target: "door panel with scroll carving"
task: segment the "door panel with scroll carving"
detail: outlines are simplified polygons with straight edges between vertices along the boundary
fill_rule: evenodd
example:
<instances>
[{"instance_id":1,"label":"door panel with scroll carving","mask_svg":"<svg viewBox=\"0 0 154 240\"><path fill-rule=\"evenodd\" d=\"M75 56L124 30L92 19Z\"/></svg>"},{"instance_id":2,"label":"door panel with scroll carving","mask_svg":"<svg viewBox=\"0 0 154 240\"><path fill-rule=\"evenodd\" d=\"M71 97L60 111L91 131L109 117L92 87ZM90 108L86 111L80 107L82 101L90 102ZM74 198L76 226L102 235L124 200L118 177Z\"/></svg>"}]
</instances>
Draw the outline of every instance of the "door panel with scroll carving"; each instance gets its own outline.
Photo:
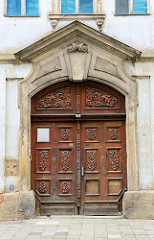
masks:
<instances>
[{"instance_id":1,"label":"door panel with scroll carving","mask_svg":"<svg viewBox=\"0 0 154 240\"><path fill-rule=\"evenodd\" d=\"M39 122L37 123L33 123L32 130L33 134L32 149L32 159L33 157L32 166L33 171L32 178L32 187L35 191L38 199L39 199L41 207L41 215L62 214L76 214L76 174L74 158L75 154L75 148L74 144L75 134L75 124L71 122L71 123L58 122L54 123Z\"/></svg>"},{"instance_id":2,"label":"door panel with scroll carving","mask_svg":"<svg viewBox=\"0 0 154 240\"><path fill-rule=\"evenodd\" d=\"M82 125L82 169L82 196L81 200L82 204L81 212L87 215L104 215L117 214L121 210L120 206L121 202L120 198L122 194L124 188L126 188L126 173L125 150L125 127L124 122L120 121L107 121L92 121L88 122L83 122Z\"/></svg>"},{"instance_id":3,"label":"door panel with scroll carving","mask_svg":"<svg viewBox=\"0 0 154 240\"><path fill-rule=\"evenodd\" d=\"M125 137L125 99L122 94L108 86L98 83L90 81L86 81L82 83L75 83L66 81L46 88L37 93L32 99L32 107L31 111L32 125L32 189L34 189L39 205L41 215L62 214L108 215L117 214L121 209L121 203L124 190L127 186L126 179L126 160Z\"/></svg>"}]
</instances>

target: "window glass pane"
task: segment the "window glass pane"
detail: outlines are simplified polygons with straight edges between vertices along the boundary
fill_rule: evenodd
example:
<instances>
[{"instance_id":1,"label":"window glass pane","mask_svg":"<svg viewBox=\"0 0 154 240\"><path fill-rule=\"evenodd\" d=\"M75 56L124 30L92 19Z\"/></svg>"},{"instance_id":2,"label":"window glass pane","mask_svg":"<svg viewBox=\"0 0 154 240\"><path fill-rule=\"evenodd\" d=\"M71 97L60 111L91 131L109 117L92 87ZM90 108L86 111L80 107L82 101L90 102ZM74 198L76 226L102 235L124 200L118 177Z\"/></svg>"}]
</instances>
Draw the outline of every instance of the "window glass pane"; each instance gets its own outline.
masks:
<instances>
[{"instance_id":1,"label":"window glass pane","mask_svg":"<svg viewBox=\"0 0 154 240\"><path fill-rule=\"evenodd\" d=\"M39 15L38 0L26 0L26 15L36 16Z\"/></svg>"},{"instance_id":2,"label":"window glass pane","mask_svg":"<svg viewBox=\"0 0 154 240\"><path fill-rule=\"evenodd\" d=\"M48 128L37 128L37 142L49 142L50 140L50 129Z\"/></svg>"},{"instance_id":3,"label":"window glass pane","mask_svg":"<svg viewBox=\"0 0 154 240\"><path fill-rule=\"evenodd\" d=\"M146 14L147 12L147 0L133 0L133 14Z\"/></svg>"},{"instance_id":4,"label":"window glass pane","mask_svg":"<svg viewBox=\"0 0 154 240\"><path fill-rule=\"evenodd\" d=\"M14 15L15 16L20 16L21 14L21 0L7 0L7 15L10 16Z\"/></svg>"},{"instance_id":5,"label":"window glass pane","mask_svg":"<svg viewBox=\"0 0 154 240\"><path fill-rule=\"evenodd\" d=\"M64 14L75 14L76 13L75 8L75 0L61 0L61 13Z\"/></svg>"},{"instance_id":6,"label":"window glass pane","mask_svg":"<svg viewBox=\"0 0 154 240\"><path fill-rule=\"evenodd\" d=\"M116 14L129 14L129 3L128 5L129 0L116 0Z\"/></svg>"},{"instance_id":7,"label":"window glass pane","mask_svg":"<svg viewBox=\"0 0 154 240\"><path fill-rule=\"evenodd\" d=\"M82 14L92 14L93 12L93 0L79 0L79 13Z\"/></svg>"}]
</instances>

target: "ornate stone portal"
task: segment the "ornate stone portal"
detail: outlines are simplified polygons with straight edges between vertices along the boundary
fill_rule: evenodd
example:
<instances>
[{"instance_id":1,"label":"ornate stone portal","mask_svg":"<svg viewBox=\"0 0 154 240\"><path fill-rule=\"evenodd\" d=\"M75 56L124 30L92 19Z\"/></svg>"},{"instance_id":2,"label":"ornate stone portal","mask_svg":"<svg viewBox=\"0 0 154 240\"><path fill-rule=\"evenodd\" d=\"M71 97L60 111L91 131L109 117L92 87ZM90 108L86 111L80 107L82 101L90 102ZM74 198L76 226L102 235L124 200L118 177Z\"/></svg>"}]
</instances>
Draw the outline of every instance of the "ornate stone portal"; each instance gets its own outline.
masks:
<instances>
[{"instance_id":1,"label":"ornate stone portal","mask_svg":"<svg viewBox=\"0 0 154 240\"><path fill-rule=\"evenodd\" d=\"M111 39L111 38L100 33L95 34L95 30L79 22L74 22L69 25L44 39L39 41L31 46L24 49L15 55L20 61L35 63L32 73L20 84L20 90L22 101L20 108L21 110L20 151L20 177L22 180L22 185L27 191L31 189L30 174L30 154L31 150L30 143L31 134L30 113L30 101L32 96L42 89L46 87L65 80L77 81L94 80L117 89L120 92L126 97L126 130L127 134L126 138L127 152L127 160L128 190L135 191L139 190L138 181L138 165L136 147L137 149L136 140L136 113L137 103L136 88L137 90L136 82L127 74L123 68L123 62L140 56L140 52L119 42L119 41ZM86 43L88 47L88 52L82 53L78 51L74 53L68 53L67 48L70 43L77 43L75 42ZM112 63L111 67L116 66L116 71L114 75L113 68L109 69L105 67L98 68L97 59L101 59ZM49 62L53 60L52 72L43 73L44 66L50 68ZM82 74L75 74L80 72L78 66L74 65L74 61L80 63L79 67L82 65ZM54 59L58 59L60 65L57 69L57 63L54 68ZM116 133L110 134L115 138ZM39 80L35 79L39 73ZM131 106L131 111L129 110L129 106ZM75 66L73 71L72 66ZM43 53L41 49L44 49Z\"/></svg>"}]
</instances>

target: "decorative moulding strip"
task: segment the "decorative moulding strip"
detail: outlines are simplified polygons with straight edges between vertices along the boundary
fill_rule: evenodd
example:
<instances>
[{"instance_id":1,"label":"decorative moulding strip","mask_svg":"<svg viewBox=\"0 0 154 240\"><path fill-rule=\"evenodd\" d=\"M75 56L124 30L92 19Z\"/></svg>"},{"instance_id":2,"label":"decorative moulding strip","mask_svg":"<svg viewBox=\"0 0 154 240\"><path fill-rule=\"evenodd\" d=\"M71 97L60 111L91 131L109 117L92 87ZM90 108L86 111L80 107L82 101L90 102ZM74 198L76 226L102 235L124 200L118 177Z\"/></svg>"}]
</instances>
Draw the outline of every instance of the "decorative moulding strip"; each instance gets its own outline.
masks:
<instances>
[{"instance_id":1,"label":"decorative moulding strip","mask_svg":"<svg viewBox=\"0 0 154 240\"><path fill-rule=\"evenodd\" d=\"M106 15L104 14L68 14L64 15L60 14L54 14L50 13L49 15L49 19L51 22L53 32L54 31L56 30L58 23L58 21L70 21L79 20L79 21L83 20L87 20L87 21L91 20L95 20L99 31L102 31L103 26L105 19Z\"/></svg>"},{"instance_id":2,"label":"decorative moulding strip","mask_svg":"<svg viewBox=\"0 0 154 240\"><path fill-rule=\"evenodd\" d=\"M24 62L29 62L33 59L42 54L56 47L58 47L66 41L68 41L68 36L71 38L75 36L77 37L80 36L91 41L91 43L99 45L102 48L114 54L119 56L123 59L135 59L141 55L141 52L123 43L104 34L97 31L97 30L90 27L78 21L74 21L66 26L51 34L34 43L18 52L14 56Z\"/></svg>"},{"instance_id":3,"label":"decorative moulding strip","mask_svg":"<svg viewBox=\"0 0 154 240\"><path fill-rule=\"evenodd\" d=\"M15 56L13 55L15 54L0 54L0 64L14 63L18 63L20 61L18 60L17 60Z\"/></svg>"},{"instance_id":4,"label":"decorative moulding strip","mask_svg":"<svg viewBox=\"0 0 154 240\"><path fill-rule=\"evenodd\" d=\"M104 14L90 14L92 15L88 14L68 14L64 15L60 14L54 14L50 13L49 15L49 19L52 20L56 19L57 20L63 21L72 20L92 20L103 19L105 20L106 15Z\"/></svg>"}]
</instances>

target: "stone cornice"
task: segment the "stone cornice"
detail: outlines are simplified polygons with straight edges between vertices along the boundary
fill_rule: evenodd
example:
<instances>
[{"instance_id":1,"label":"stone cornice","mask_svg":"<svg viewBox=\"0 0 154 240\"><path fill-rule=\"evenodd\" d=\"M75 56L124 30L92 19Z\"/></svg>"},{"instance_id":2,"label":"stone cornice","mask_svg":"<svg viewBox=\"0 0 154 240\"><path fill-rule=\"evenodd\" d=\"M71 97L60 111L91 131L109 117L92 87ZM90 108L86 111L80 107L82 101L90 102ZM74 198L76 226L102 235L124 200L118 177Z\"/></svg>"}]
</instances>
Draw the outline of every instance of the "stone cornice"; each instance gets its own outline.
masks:
<instances>
[{"instance_id":1,"label":"stone cornice","mask_svg":"<svg viewBox=\"0 0 154 240\"><path fill-rule=\"evenodd\" d=\"M54 48L59 46L67 41L71 40L76 37L80 37L88 41L93 44L102 48L109 52L122 58L123 59L130 59L134 60L135 59L141 55L141 52L125 44L98 31L78 21L74 21L59 30L54 32L38 41L34 43L20 51L15 54L15 57L20 60L26 62L26 61L30 62L36 57L40 56L40 55L45 53Z\"/></svg>"},{"instance_id":2,"label":"stone cornice","mask_svg":"<svg viewBox=\"0 0 154 240\"><path fill-rule=\"evenodd\" d=\"M0 64L12 64L13 63L14 64L19 62L17 58L15 58L14 54L8 54L2 53L4 54L0 54Z\"/></svg>"},{"instance_id":3,"label":"stone cornice","mask_svg":"<svg viewBox=\"0 0 154 240\"><path fill-rule=\"evenodd\" d=\"M96 21L97 26L99 31L101 32L103 27L106 15L102 13L103 14L97 14L99 13L95 14L64 14L66 15L58 14L54 14L50 13L49 15L49 19L51 23L52 27L52 30L55 31L57 27L59 21L73 21L77 20L80 21L84 20L87 21L92 20Z\"/></svg>"}]
</instances>

